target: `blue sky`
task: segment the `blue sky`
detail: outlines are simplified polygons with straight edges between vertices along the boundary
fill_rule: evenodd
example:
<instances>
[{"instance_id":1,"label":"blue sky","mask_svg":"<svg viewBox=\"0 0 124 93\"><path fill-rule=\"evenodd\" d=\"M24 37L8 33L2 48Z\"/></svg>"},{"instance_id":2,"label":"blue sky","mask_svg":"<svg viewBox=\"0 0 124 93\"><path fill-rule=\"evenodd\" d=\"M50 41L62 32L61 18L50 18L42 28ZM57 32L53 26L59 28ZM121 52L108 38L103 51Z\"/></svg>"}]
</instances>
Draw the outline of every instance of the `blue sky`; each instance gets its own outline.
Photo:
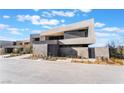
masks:
<instances>
[{"instance_id":1,"label":"blue sky","mask_svg":"<svg viewBox=\"0 0 124 93\"><path fill-rule=\"evenodd\" d=\"M115 40L120 43L123 43L124 41L124 10L119 10L111 9L113 10L107 9L108 10L100 9L93 10L89 9L80 9L82 10L76 9L48 9L44 10L44 9L39 10L27 9L7 9L9 10L0 9L0 40L19 40L28 39L30 34L35 33L39 33L46 30L60 26L62 26L73 23L88 19L93 18L94 18L95 22L96 39L96 43L92 46L104 46L110 41Z\"/></svg>"}]
</instances>

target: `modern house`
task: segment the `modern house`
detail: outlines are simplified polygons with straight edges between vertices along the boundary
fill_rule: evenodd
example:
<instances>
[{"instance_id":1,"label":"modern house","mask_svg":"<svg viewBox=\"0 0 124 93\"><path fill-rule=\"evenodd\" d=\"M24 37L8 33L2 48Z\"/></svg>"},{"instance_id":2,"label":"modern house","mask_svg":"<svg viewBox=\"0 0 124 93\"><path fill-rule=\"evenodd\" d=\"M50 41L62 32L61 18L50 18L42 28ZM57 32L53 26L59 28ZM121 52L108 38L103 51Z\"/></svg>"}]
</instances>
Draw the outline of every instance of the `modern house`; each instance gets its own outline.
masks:
<instances>
[{"instance_id":1,"label":"modern house","mask_svg":"<svg viewBox=\"0 0 124 93\"><path fill-rule=\"evenodd\" d=\"M18 49L21 51L22 51L26 48L30 47L30 41L26 40L22 40L24 41L0 41L0 54L5 53L11 53Z\"/></svg>"},{"instance_id":2,"label":"modern house","mask_svg":"<svg viewBox=\"0 0 124 93\"><path fill-rule=\"evenodd\" d=\"M83 21L76 23L71 24L69 25L56 28L43 32L40 34L32 34L30 37L30 41L33 47L33 53L34 55L43 56L61 56L74 57L87 58L91 58L102 57L109 58L109 49L105 47L93 48L89 48L88 46L95 43L96 42L96 38L94 28L94 19L88 19L90 20Z\"/></svg>"}]
</instances>

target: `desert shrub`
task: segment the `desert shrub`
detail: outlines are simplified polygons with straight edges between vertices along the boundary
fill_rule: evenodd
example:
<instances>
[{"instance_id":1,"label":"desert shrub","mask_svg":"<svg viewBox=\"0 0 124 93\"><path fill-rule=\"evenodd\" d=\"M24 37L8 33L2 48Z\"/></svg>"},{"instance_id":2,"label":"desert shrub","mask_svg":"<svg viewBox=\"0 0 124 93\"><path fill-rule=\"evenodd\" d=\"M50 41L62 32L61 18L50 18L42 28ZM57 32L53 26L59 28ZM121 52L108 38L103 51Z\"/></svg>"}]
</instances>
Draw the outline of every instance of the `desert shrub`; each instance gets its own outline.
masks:
<instances>
[{"instance_id":1,"label":"desert shrub","mask_svg":"<svg viewBox=\"0 0 124 93\"><path fill-rule=\"evenodd\" d=\"M96 62L92 62L95 64L100 64L102 62L98 60L94 61Z\"/></svg>"},{"instance_id":2,"label":"desert shrub","mask_svg":"<svg viewBox=\"0 0 124 93\"><path fill-rule=\"evenodd\" d=\"M13 51L14 54L22 54L22 50L24 49L21 48L15 48Z\"/></svg>"},{"instance_id":3,"label":"desert shrub","mask_svg":"<svg viewBox=\"0 0 124 93\"><path fill-rule=\"evenodd\" d=\"M124 59L124 46L122 46L118 45L118 42L112 41L108 43L107 46L108 47L109 47L110 58L111 57L116 57L114 58Z\"/></svg>"},{"instance_id":4,"label":"desert shrub","mask_svg":"<svg viewBox=\"0 0 124 93\"><path fill-rule=\"evenodd\" d=\"M88 64L92 64L92 62L88 61L83 61L82 63Z\"/></svg>"},{"instance_id":5,"label":"desert shrub","mask_svg":"<svg viewBox=\"0 0 124 93\"><path fill-rule=\"evenodd\" d=\"M112 61L116 64L124 65L124 59L115 58L111 58Z\"/></svg>"},{"instance_id":6,"label":"desert shrub","mask_svg":"<svg viewBox=\"0 0 124 93\"><path fill-rule=\"evenodd\" d=\"M22 54L23 52L23 54L27 54L32 53L32 47L30 46L26 46L28 47L24 47Z\"/></svg>"}]
</instances>

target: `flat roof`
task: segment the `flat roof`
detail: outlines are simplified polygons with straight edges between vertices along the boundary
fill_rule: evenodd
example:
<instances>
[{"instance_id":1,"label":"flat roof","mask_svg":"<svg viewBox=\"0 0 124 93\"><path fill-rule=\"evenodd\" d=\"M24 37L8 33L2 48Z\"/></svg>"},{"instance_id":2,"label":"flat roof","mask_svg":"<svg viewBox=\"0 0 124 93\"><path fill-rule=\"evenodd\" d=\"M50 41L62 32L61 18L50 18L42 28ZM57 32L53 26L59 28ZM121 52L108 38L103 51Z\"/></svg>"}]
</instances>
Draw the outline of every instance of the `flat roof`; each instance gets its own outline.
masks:
<instances>
[{"instance_id":1,"label":"flat roof","mask_svg":"<svg viewBox=\"0 0 124 93\"><path fill-rule=\"evenodd\" d=\"M64 32L69 31L80 29L85 29L90 26L90 25L94 23L94 19L93 18L88 20L87 20L75 23L64 26L59 27L51 29L41 33L40 36L50 36L50 35L55 36L58 35L56 36L60 35L64 35Z\"/></svg>"}]
</instances>

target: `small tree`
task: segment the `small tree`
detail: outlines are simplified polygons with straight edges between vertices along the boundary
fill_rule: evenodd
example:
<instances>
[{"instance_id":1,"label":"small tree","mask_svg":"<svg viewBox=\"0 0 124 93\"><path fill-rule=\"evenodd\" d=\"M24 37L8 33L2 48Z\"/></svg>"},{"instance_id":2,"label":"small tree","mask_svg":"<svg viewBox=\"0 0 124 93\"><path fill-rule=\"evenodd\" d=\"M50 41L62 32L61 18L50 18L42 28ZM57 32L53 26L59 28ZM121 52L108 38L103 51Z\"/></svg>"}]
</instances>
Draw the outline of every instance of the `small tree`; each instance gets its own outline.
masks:
<instances>
[{"instance_id":1,"label":"small tree","mask_svg":"<svg viewBox=\"0 0 124 93\"><path fill-rule=\"evenodd\" d=\"M124 46L118 46L118 53L119 53L121 58L124 58Z\"/></svg>"},{"instance_id":2,"label":"small tree","mask_svg":"<svg viewBox=\"0 0 124 93\"><path fill-rule=\"evenodd\" d=\"M17 54L21 54L22 50L22 48L15 48L13 51L13 53Z\"/></svg>"},{"instance_id":3,"label":"small tree","mask_svg":"<svg viewBox=\"0 0 124 93\"><path fill-rule=\"evenodd\" d=\"M107 44L107 45L109 48L110 53L110 57L123 58L124 58L124 53L123 55L124 51L124 46L120 46L119 44L119 40L118 42L112 41Z\"/></svg>"}]
</instances>

